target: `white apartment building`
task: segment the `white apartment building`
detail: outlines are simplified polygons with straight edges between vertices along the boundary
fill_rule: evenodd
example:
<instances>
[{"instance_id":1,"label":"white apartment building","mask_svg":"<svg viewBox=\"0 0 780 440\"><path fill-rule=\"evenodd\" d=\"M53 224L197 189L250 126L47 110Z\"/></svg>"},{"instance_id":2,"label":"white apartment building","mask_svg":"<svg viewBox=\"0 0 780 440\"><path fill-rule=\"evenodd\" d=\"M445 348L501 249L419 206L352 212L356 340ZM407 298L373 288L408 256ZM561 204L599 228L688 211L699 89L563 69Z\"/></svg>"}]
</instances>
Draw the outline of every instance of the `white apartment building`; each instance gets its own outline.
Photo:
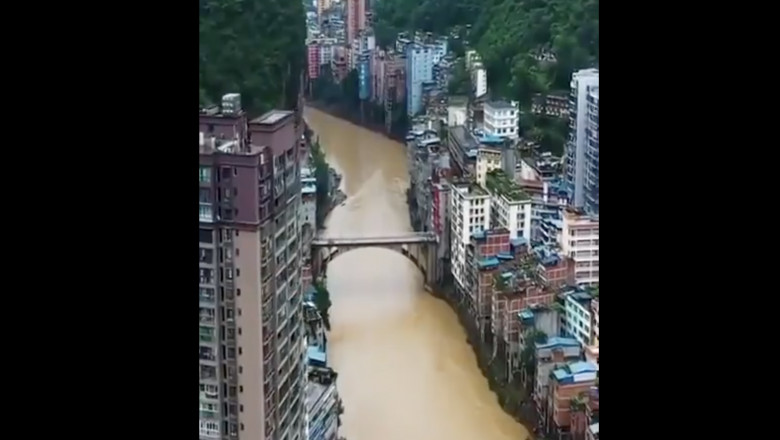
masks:
<instances>
[{"instance_id":1,"label":"white apartment building","mask_svg":"<svg viewBox=\"0 0 780 440\"><path fill-rule=\"evenodd\" d=\"M570 130L565 149L564 168L564 174L571 203L579 209L585 205L585 189L587 170L593 158L588 156L589 107L588 102L588 97L592 89L597 89L599 85L599 71L595 69L584 69L573 73L571 83L569 116L570 120ZM597 122L598 107L595 108Z\"/></svg>"},{"instance_id":2,"label":"white apartment building","mask_svg":"<svg viewBox=\"0 0 780 440\"><path fill-rule=\"evenodd\" d=\"M470 74L470 76L474 97L479 98L483 96L487 93L487 72L482 63L480 55L474 50L468 50L465 54L465 65L466 69Z\"/></svg>"},{"instance_id":3,"label":"white apartment building","mask_svg":"<svg viewBox=\"0 0 780 440\"><path fill-rule=\"evenodd\" d=\"M476 177L476 182L481 186L485 188L487 173L496 169L502 169L502 157L501 150L493 148L480 147L477 152L477 156L475 165Z\"/></svg>"},{"instance_id":4,"label":"white apartment building","mask_svg":"<svg viewBox=\"0 0 780 440\"><path fill-rule=\"evenodd\" d=\"M477 62L475 68L471 72L471 80L474 92L475 98L479 98L487 94L487 72L481 62Z\"/></svg>"},{"instance_id":5,"label":"white apartment building","mask_svg":"<svg viewBox=\"0 0 780 440\"><path fill-rule=\"evenodd\" d=\"M457 287L461 290L465 288L466 266L466 245L470 242L472 234L477 231L488 230L491 224L491 200L489 194L476 183L454 183L451 190L450 205L451 250L452 254L451 261L452 271Z\"/></svg>"},{"instance_id":6,"label":"white apartment building","mask_svg":"<svg viewBox=\"0 0 780 440\"><path fill-rule=\"evenodd\" d=\"M587 292L575 291L565 295L564 300L564 308L565 312L562 317L561 334L566 337L570 337L575 339L584 347L591 345L592 333L591 323L592 319L591 308L590 304L592 298Z\"/></svg>"},{"instance_id":7,"label":"white apartment building","mask_svg":"<svg viewBox=\"0 0 780 440\"><path fill-rule=\"evenodd\" d=\"M485 174L485 187L491 196L491 207L493 212L494 224L499 227L509 230L511 239L522 237L530 240L531 236L532 212L532 198L522 190L519 185L507 176L502 169L493 169Z\"/></svg>"},{"instance_id":8,"label":"white apartment building","mask_svg":"<svg viewBox=\"0 0 780 440\"><path fill-rule=\"evenodd\" d=\"M448 105L447 110L447 123L449 127L460 126L465 126L467 122L468 116L467 106L465 103L461 104L452 104Z\"/></svg>"},{"instance_id":9,"label":"white apartment building","mask_svg":"<svg viewBox=\"0 0 780 440\"><path fill-rule=\"evenodd\" d=\"M518 139L518 134L519 111L517 102L508 103L503 101L494 101L484 103L484 130L486 134L503 138L512 139Z\"/></svg>"},{"instance_id":10,"label":"white apartment building","mask_svg":"<svg viewBox=\"0 0 780 440\"><path fill-rule=\"evenodd\" d=\"M575 262L575 280L580 285L592 285L599 282L599 216L587 215L583 211L569 208L563 212L560 248L564 254L572 258Z\"/></svg>"}]
</instances>

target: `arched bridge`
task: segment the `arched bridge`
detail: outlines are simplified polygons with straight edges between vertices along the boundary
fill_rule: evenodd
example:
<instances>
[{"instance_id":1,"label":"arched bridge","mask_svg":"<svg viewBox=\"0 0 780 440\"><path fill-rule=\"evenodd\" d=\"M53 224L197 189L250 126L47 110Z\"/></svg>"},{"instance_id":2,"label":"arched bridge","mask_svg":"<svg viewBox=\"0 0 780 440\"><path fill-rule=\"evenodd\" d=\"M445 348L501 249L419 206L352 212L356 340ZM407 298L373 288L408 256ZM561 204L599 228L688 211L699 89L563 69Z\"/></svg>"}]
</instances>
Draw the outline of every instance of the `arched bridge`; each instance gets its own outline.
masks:
<instances>
[{"instance_id":1,"label":"arched bridge","mask_svg":"<svg viewBox=\"0 0 780 440\"><path fill-rule=\"evenodd\" d=\"M410 260L422 271L426 284L433 285L436 281L438 259L436 255L437 238L434 233L411 233L388 236L366 237L325 237L319 234L311 241L312 251L312 274L315 279L326 272L327 263L338 255L354 249L365 248L384 248L400 253Z\"/></svg>"}]
</instances>

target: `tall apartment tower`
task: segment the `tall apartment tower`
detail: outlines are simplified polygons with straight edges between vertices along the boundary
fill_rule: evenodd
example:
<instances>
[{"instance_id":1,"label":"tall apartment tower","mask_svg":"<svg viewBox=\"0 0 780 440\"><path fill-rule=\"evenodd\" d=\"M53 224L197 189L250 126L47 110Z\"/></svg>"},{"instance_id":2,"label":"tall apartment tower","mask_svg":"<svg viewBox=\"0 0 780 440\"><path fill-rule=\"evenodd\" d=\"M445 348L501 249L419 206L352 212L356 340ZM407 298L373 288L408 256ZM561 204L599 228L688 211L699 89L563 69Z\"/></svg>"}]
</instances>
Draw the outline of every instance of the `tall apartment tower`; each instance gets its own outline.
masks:
<instances>
[{"instance_id":1,"label":"tall apartment tower","mask_svg":"<svg viewBox=\"0 0 780 440\"><path fill-rule=\"evenodd\" d=\"M297 214L300 202L300 186L297 139L293 112L275 110L249 122L239 106L222 105L222 110L214 108L200 111L199 136L199 340L200 440L305 440L304 394L306 376L300 278L301 243Z\"/></svg>"},{"instance_id":2,"label":"tall apartment tower","mask_svg":"<svg viewBox=\"0 0 780 440\"><path fill-rule=\"evenodd\" d=\"M321 25L323 18L323 13L331 7L331 0L317 0L317 15L318 21Z\"/></svg>"},{"instance_id":3,"label":"tall apartment tower","mask_svg":"<svg viewBox=\"0 0 780 440\"><path fill-rule=\"evenodd\" d=\"M433 61L435 53L435 48L429 44L410 43L405 47L406 61L406 82L407 104L407 113L409 117L414 116L424 110L422 101L423 93L423 83L433 81Z\"/></svg>"},{"instance_id":4,"label":"tall apartment tower","mask_svg":"<svg viewBox=\"0 0 780 440\"><path fill-rule=\"evenodd\" d=\"M586 131L587 141L586 160L584 189L585 199L585 210L590 213L595 214L599 214L599 85L591 88L586 98L587 102L587 124Z\"/></svg>"},{"instance_id":5,"label":"tall apartment tower","mask_svg":"<svg viewBox=\"0 0 780 440\"><path fill-rule=\"evenodd\" d=\"M347 32L347 42L350 46L357 38L360 31L365 29L366 25L366 0L347 0L346 10L347 20L346 24Z\"/></svg>"},{"instance_id":6,"label":"tall apartment tower","mask_svg":"<svg viewBox=\"0 0 780 440\"><path fill-rule=\"evenodd\" d=\"M589 155L589 111L588 96L592 90L596 90L596 102L598 97L599 73L597 69L585 69L574 73L570 84L571 88L570 99L570 130L566 146L565 163L564 167L566 187L570 202L574 207L581 208L585 206L585 187L588 164L593 159ZM598 106L595 105L595 119L596 159L598 156L598 147L597 143L598 137ZM595 174L597 182L598 170L598 161L596 161L596 168Z\"/></svg>"}]
</instances>

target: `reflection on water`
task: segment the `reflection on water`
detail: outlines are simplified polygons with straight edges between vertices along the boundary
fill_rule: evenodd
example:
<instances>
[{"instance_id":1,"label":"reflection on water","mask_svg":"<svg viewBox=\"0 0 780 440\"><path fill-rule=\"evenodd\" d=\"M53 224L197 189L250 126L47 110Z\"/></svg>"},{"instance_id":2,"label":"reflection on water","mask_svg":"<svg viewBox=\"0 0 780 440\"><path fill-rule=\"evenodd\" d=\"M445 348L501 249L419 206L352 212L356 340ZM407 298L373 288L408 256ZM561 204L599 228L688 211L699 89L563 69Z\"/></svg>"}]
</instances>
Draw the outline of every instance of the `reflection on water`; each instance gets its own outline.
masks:
<instances>
[{"instance_id":1,"label":"reflection on water","mask_svg":"<svg viewBox=\"0 0 780 440\"><path fill-rule=\"evenodd\" d=\"M350 440L524 440L528 434L525 428L503 412L477 366L476 359L454 312L443 302L423 292L421 273L411 262L393 251L381 249L360 249L341 254L328 265L328 284L332 298L330 356L333 368L339 373L339 391L345 406L341 434ZM346 236L368 236L407 232L411 230L406 209L405 194L408 178L403 145L344 121L310 108L306 110L307 120L317 135L329 161L343 176L342 188L348 197L346 204L335 209L327 224L327 234Z\"/></svg>"}]
</instances>

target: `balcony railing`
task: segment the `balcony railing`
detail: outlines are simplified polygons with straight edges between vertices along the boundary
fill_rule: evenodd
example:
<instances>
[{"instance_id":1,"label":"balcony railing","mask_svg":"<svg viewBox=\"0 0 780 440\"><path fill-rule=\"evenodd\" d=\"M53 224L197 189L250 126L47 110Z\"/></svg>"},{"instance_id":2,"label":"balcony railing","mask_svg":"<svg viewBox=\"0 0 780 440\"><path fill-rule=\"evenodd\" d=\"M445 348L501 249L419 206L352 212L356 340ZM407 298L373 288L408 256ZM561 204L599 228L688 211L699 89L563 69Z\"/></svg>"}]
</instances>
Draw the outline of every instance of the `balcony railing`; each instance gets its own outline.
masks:
<instances>
[{"instance_id":1,"label":"balcony railing","mask_svg":"<svg viewBox=\"0 0 780 440\"><path fill-rule=\"evenodd\" d=\"M200 418L203 419L207 419L214 420L219 418L219 414L217 412L200 410Z\"/></svg>"}]
</instances>

